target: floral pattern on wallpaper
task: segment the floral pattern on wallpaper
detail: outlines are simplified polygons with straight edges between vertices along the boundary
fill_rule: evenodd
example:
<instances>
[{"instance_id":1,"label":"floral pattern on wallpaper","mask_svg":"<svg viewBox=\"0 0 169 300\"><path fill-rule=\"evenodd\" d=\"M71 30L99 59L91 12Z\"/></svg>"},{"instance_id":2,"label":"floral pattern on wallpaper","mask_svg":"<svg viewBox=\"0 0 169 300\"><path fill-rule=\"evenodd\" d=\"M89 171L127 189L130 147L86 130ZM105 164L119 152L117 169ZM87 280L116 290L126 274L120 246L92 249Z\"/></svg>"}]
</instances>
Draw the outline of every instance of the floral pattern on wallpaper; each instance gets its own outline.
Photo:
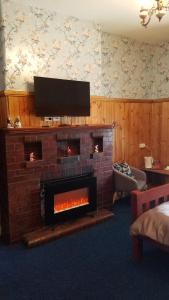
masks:
<instances>
[{"instance_id":1,"label":"floral pattern on wallpaper","mask_svg":"<svg viewBox=\"0 0 169 300\"><path fill-rule=\"evenodd\" d=\"M14 0L1 0L3 8L3 14L0 26L0 30L2 45L0 55L2 58L0 64L0 89L33 90L33 75L40 76L63 78L90 81L91 91L91 95L98 95L116 98L131 98L141 99L167 97L169 96L169 77L168 73L169 65L169 43L164 43L154 46L144 43L140 43L124 37L115 36L101 31L101 26L93 23L80 20L74 17L62 15L52 9L46 10L39 7L24 5L22 0L19 6ZM6 82L4 87L4 77Z\"/></svg>"},{"instance_id":2,"label":"floral pattern on wallpaper","mask_svg":"<svg viewBox=\"0 0 169 300\"><path fill-rule=\"evenodd\" d=\"M31 90L34 75L50 77L91 81L91 94L101 94L101 69L100 26L89 22L80 22L77 18L64 16L60 15L56 12L50 11L35 7L22 5L18 6L14 1L3 1L5 9L4 10L3 20L5 28L6 67L5 65L6 79L6 89Z\"/></svg>"},{"instance_id":3,"label":"floral pattern on wallpaper","mask_svg":"<svg viewBox=\"0 0 169 300\"><path fill-rule=\"evenodd\" d=\"M168 98L169 96L169 42L163 42L165 43L161 43L155 47L154 52L155 52L154 56L153 67L153 80L154 84L152 93L154 98Z\"/></svg>"},{"instance_id":4,"label":"floral pattern on wallpaper","mask_svg":"<svg viewBox=\"0 0 169 300\"><path fill-rule=\"evenodd\" d=\"M151 91L153 83L149 76L152 69L152 64L153 58L151 54L152 47L150 45L143 43L139 43L133 40L123 37L114 36L107 33L102 33L102 84L103 94L106 96L112 96L118 99L120 94L122 98L151 98Z\"/></svg>"},{"instance_id":5,"label":"floral pattern on wallpaper","mask_svg":"<svg viewBox=\"0 0 169 300\"><path fill-rule=\"evenodd\" d=\"M4 40L4 26L2 18L2 12L1 1L0 4L0 88L1 90L5 89L5 81L4 72L5 56L5 52L4 45L5 47Z\"/></svg>"}]
</instances>

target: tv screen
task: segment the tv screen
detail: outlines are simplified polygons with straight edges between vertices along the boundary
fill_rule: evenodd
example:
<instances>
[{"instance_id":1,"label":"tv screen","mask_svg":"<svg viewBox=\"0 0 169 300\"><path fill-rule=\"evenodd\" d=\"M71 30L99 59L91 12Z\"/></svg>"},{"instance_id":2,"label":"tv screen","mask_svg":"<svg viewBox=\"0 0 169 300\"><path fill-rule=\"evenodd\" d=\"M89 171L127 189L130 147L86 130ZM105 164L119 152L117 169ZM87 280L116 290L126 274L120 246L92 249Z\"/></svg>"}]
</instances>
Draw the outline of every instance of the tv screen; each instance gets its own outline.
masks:
<instances>
[{"instance_id":1,"label":"tv screen","mask_svg":"<svg viewBox=\"0 0 169 300\"><path fill-rule=\"evenodd\" d=\"M35 76L34 79L35 104L36 116L48 116L90 116L90 82L70 80L39 77Z\"/></svg>"}]
</instances>

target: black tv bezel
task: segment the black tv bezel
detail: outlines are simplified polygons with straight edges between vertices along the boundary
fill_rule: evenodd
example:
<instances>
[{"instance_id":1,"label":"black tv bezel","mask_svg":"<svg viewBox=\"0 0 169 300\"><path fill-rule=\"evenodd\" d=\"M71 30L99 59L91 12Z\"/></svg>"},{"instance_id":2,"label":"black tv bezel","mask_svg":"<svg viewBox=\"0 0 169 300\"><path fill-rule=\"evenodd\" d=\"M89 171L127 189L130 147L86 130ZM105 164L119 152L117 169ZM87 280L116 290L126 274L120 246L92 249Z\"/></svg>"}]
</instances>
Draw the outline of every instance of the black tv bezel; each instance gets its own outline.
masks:
<instances>
[{"instance_id":1,"label":"black tv bezel","mask_svg":"<svg viewBox=\"0 0 169 300\"><path fill-rule=\"evenodd\" d=\"M71 80L67 79L54 78L38 76L34 76L34 86L35 106L35 110L36 116L43 117L65 117L63 116L72 117L85 117L90 116L90 82L86 81ZM63 110L63 109L56 111L55 112L56 108L52 107L51 108L43 106L43 102L45 105L45 100L41 103L40 104L39 98L43 96L39 94L38 93L38 89L36 80L42 79L42 82L47 80L49 85L53 82L55 81L60 82L63 84L78 84L79 82L79 88L81 83L85 87L87 95L87 100L85 104L86 105L79 105L78 107L72 106L76 103L75 102L71 103L71 100L70 102L70 106ZM44 94L47 100L49 96L50 98L50 92L48 94ZM80 101L79 104L83 104ZM62 107L60 106L59 110ZM48 82L51 81L51 83Z\"/></svg>"}]
</instances>

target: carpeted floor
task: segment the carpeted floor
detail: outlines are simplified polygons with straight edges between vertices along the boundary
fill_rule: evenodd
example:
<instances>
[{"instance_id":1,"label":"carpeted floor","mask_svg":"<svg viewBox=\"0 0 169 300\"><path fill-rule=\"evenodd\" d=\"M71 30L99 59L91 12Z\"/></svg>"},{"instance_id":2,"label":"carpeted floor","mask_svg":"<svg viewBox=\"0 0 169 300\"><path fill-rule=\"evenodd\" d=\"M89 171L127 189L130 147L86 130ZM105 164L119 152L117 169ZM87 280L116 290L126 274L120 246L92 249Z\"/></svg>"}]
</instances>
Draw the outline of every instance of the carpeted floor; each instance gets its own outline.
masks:
<instances>
[{"instance_id":1,"label":"carpeted floor","mask_svg":"<svg viewBox=\"0 0 169 300\"><path fill-rule=\"evenodd\" d=\"M129 231L130 217L130 204L126 201L119 201L114 208L115 215L113 219L74 234L38 247L30 249L25 248L22 244L7 246L1 243L0 246L0 300L20 300L24 299L35 300L102 300L124 300L131 299L158 300L168 299L169 295L169 254L162 252L147 245L144 250L144 258L142 262L138 264L132 262L131 255Z\"/></svg>"}]
</instances>

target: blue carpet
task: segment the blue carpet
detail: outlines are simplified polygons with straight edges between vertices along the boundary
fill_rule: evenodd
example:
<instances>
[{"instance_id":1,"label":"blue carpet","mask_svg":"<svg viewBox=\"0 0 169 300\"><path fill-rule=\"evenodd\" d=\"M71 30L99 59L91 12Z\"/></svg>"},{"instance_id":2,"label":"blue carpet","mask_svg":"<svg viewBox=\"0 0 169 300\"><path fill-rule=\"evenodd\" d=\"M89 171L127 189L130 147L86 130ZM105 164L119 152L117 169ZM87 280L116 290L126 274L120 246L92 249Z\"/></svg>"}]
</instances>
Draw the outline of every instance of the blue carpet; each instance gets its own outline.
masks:
<instances>
[{"instance_id":1,"label":"blue carpet","mask_svg":"<svg viewBox=\"0 0 169 300\"><path fill-rule=\"evenodd\" d=\"M35 248L28 249L22 244L7 246L1 243L0 246L0 300L20 300L24 299L35 300L102 300L144 299L145 300L168 299L169 295L169 254L163 252L147 245L144 247L144 257L141 263L134 263L131 259L131 249L129 233L130 217L130 204L126 201L119 201L114 208L115 216L110 220L92 227L63 238Z\"/></svg>"}]
</instances>

